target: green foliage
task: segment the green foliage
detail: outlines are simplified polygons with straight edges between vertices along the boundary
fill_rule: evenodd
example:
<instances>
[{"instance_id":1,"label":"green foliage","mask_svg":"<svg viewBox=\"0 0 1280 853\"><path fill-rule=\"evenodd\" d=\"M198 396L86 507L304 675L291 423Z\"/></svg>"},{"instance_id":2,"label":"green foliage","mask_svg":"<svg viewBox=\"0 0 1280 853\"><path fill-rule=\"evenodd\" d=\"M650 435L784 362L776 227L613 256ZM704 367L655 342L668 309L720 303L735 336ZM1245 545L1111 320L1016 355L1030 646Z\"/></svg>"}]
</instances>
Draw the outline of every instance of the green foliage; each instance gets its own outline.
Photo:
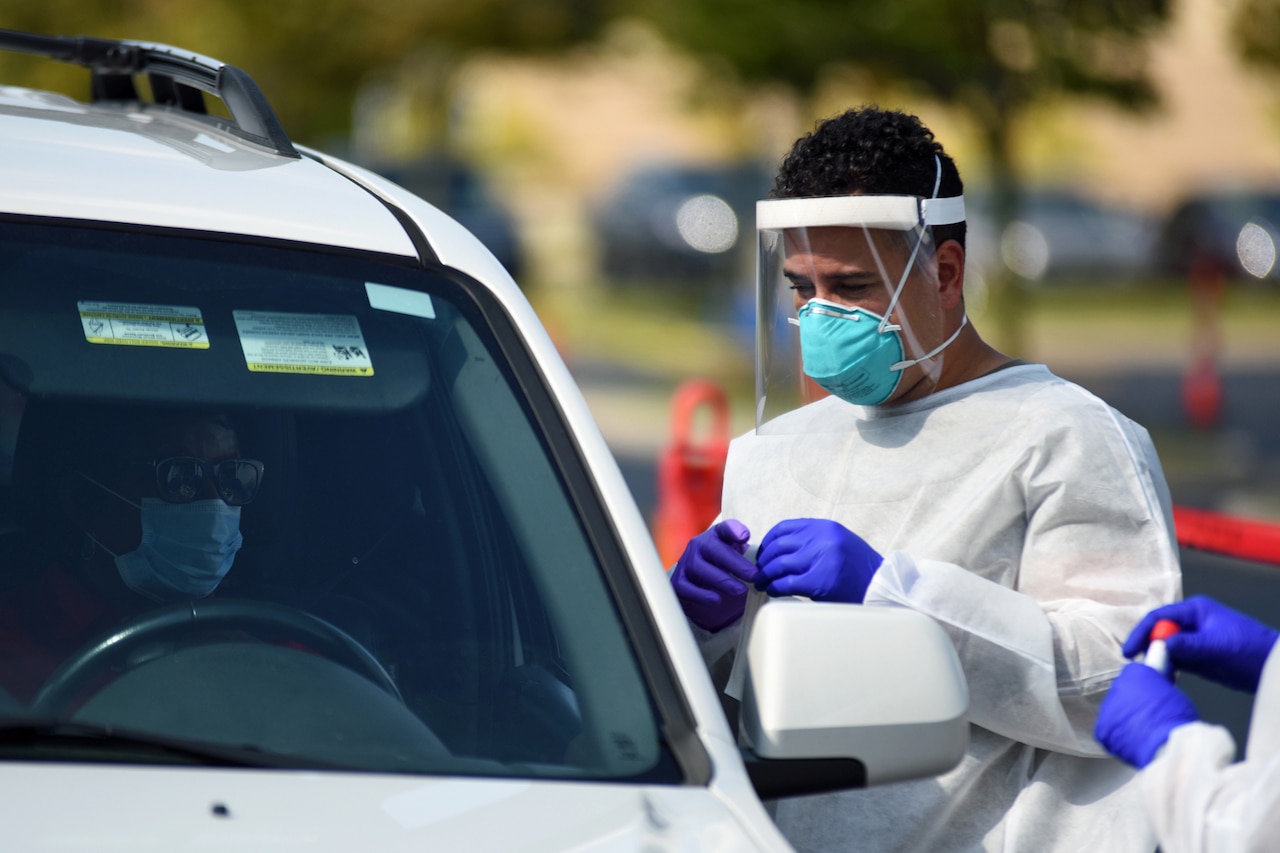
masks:
<instances>
[{"instance_id":1,"label":"green foliage","mask_svg":"<svg viewBox=\"0 0 1280 853\"><path fill-rule=\"evenodd\" d=\"M790 0L785 4L753 0L385 0L373 4L347 0L141 0L0 0L0 21L7 27L56 34L134 38L187 46L249 70L271 96L290 132L302 139L347 130L353 96L365 81L415 56L428 58L414 63L436 78L424 85L442 88L449 72L467 51L544 52L593 39L607 22L625 14L653 21L674 42L727 63L749 81L782 81L808 91L832 65L853 65L887 79L913 81L940 99L967 107L984 126L1001 123L1036 99L1057 92L1099 95L1131 107L1153 102L1141 44L1168 16L1168 0L809 0ZM1277 0L1244 0L1244 5L1269 12L1275 24Z\"/></svg>"},{"instance_id":2,"label":"green foliage","mask_svg":"<svg viewBox=\"0 0 1280 853\"><path fill-rule=\"evenodd\" d=\"M1235 48L1243 60L1252 66L1280 72L1280 2L1276 0L1241 0L1233 18L1230 35Z\"/></svg>"},{"instance_id":3,"label":"green foliage","mask_svg":"<svg viewBox=\"0 0 1280 853\"><path fill-rule=\"evenodd\" d=\"M418 89L444 111L450 74L467 51L545 52L593 39L607 23L622 16L650 20L673 42L751 82L783 82L810 93L830 68L849 65L881 79L912 84L943 102L962 108L980 129L987 147L997 223L1009 220L1018 202L1012 134L1017 118L1033 104L1062 94L1099 97L1135 110L1155 103L1155 93L1147 74L1145 43L1170 17L1170 0L790 0L402 0L366 3L353 0L221 0L0 0L2 26L52 33L147 39L185 46L245 68L263 85L291 136L305 143L347 131L356 92L380 75L411 73L419 78ZM1239 36L1253 60L1280 64L1280 0L1242 0ZM1017 325L1023 301L1016 283L992 281L992 302L1007 350L1019 352ZM5 63L0 72L20 83Z\"/></svg>"},{"instance_id":4,"label":"green foliage","mask_svg":"<svg viewBox=\"0 0 1280 853\"><path fill-rule=\"evenodd\" d=\"M244 68L257 80L272 101L289 133L302 142L344 132L350 127L352 101L364 81L396 67L409 56L427 57L413 64L434 78L423 83L442 93L450 72L467 52L478 49L517 52L543 52L590 39L603 23L606 6L596 0L380 0L376 4L347 0L97 0L0 0L0 26L54 35L86 35L160 42L188 48ZM65 71L52 72L8 58L0 58L7 81L22 83L66 78Z\"/></svg>"},{"instance_id":5,"label":"green foliage","mask_svg":"<svg viewBox=\"0 0 1280 853\"><path fill-rule=\"evenodd\" d=\"M632 0L632 13L650 19L675 42L699 54L721 57L747 81L783 81L812 92L826 71L837 65L853 66L882 79L912 84L940 101L961 108L976 122L987 148L996 228L1012 219L1019 198L1012 135L1016 119L1034 104L1061 95L1098 97L1134 110L1154 105L1157 96L1147 73L1145 41L1169 20L1169 0L858 0L791 0L784 4L752 0ZM1008 275L990 282L992 309L1002 345L1016 355L1023 350L1021 324L1026 302L1025 287Z\"/></svg>"},{"instance_id":6,"label":"green foliage","mask_svg":"<svg viewBox=\"0 0 1280 853\"><path fill-rule=\"evenodd\" d=\"M698 53L723 57L748 80L781 80L808 91L833 64L854 65L889 78L919 83L938 98L1005 115L1051 93L1100 95L1129 107L1151 105L1155 93L1147 77L1143 42L1169 18L1168 0L860 0L790 0L786 5L753 0L634 0L633 13L652 20L672 39Z\"/></svg>"}]
</instances>

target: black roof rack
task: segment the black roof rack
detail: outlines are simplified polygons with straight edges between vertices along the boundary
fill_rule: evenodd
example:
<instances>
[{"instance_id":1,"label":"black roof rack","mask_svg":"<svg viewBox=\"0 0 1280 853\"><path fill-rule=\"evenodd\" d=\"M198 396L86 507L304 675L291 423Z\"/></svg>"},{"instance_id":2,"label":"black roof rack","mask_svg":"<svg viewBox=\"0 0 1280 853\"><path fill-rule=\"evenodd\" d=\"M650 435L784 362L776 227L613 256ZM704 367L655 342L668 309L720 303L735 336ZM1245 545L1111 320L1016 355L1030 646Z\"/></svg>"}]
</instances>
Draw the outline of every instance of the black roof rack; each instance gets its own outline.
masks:
<instances>
[{"instance_id":1,"label":"black roof rack","mask_svg":"<svg viewBox=\"0 0 1280 853\"><path fill-rule=\"evenodd\" d=\"M300 156L256 83L244 70L206 57L166 45L80 36L50 36L0 29L0 49L35 54L89 68L92 72L91 101L140 101L134 81L134 75L147 74L153 98L157 104L187 112L206 115L201 91L221 99L232 117L232 123L213 119L222 129L286 156L296 158Z\"/></svg>"}]
</instances>

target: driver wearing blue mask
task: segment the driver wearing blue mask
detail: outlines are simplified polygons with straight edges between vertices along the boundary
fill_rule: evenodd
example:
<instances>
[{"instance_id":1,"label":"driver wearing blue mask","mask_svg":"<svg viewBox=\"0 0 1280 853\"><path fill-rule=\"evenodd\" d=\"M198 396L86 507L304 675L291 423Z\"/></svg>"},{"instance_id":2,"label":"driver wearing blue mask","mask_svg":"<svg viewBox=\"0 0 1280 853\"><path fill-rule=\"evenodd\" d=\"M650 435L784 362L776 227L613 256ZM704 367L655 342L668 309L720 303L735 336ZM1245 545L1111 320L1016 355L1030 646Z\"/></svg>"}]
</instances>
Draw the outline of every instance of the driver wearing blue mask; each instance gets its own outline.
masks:
<instances>
[{"instance_id":1,"label":"driver wearing blue mask","mask_svg":"<svg viewBox=\"0 0 1280 853\"><path fill-rule=\"evenodd\" d=\"M235 424L226 413L193 411L79 410L48 406L34 413L29 405L23 421L14 477L28 505L25 512L30 542L22 553L25 569L9 568L0 602L0 708L6 696L26 702L63 659L87 642L144 611L161 604L204 598L214 593L230 571L244 540L239 526L242 508L255 499L263 479L264 463L243 456Z\"/></svg>"},{"instance_id":2,"label":"driver wearing blue mask","mask_svg":"<svg viewBox=\"0 0 1280 853\"><path fill-rule=\"evenodd\" d=\"M243 540L239 527L241 507L253 500L264 472L262 462L241 457L234 427L226 415L179 414L159 419L143 434L136 458L118 460L114 482L77 470L78 476L101 492L94 500L77 499L75 488L64 491L68 513L92 543L110 556L124 585L140 595L158 602L205 597L214 591L230 569Z\"/></svg>"}]
</instances>

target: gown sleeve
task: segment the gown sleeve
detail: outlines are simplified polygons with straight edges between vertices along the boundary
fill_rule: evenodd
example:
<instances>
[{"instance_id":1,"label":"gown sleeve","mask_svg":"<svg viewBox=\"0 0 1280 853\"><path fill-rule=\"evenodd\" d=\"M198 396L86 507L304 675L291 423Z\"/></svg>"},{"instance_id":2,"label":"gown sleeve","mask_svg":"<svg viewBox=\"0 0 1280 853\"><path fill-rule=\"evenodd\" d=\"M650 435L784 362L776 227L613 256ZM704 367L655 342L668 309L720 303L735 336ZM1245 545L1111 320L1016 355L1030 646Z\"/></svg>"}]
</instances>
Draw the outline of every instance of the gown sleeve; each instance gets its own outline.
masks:
<instances>
[{"instance_id":1,"label":"gown sleeve","mask_svg":"<svg viewBox=\"0 0 1280 853\"><path fill-rule=\"evenodd\" d=\"M1005 517L1019 511L1026 517L1019 562L1011 586L986 578L982 566L966 566L915 556L903 549L889 553L868 590L865 603L908 607L935 618L953 639L970 686L970 721L991 731L1039 748L1081 756L1106 756L1092 735L1098 704L1124 664L1120 642L1148 610L1179 597L1181 584L1168 490L1153 446L1144 430L1101 405L1054 413L1054 421L1028 442L1018 465L1008 475L1016 481L1007 499L1023 505L998 508Z\"/></svg>"}]
</instances>

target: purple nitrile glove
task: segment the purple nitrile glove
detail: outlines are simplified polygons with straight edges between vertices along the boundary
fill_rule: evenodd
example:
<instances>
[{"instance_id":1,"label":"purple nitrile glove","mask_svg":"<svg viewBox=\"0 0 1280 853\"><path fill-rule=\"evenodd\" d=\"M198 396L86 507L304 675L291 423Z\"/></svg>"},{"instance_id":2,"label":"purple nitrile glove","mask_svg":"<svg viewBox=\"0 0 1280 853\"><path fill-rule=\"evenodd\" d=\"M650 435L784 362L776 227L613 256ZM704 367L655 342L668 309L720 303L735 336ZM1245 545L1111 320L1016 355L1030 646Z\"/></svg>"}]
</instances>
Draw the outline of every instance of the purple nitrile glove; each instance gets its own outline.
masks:
<instances>
[{"instance_id":1,"label":"purple nitrile glove","mask_svg":"<svg viewBox=\"0 0 1280 853\"><path fill-rule=\"evenodd\" d=\"M1256 692L1263 667L1280 632L1208 597L1197 596L1181 602L1163 606L1148 613L1128 636L1123 648L1126 657L1134 657L1146 647L1152 627L1158 619L1171 619L1182 629L1165 641L1169 658L1174 666L1238 690Z\"/></svg>"},{"instance_id":2,"label":"purple nitrile glove","mask_svg":"<svg viewBox=\"0 0 1280 853\"><path fill-rule=\"evenodd\" d=\"M691 540L671 573L672 584L686 616L696 625L710 631L719 631L741 617L744 611L748 587L756 578L757 570L755 564L743 557L751 534L744 524L734 519L725 519Z\"/></svg>"},{"instance_id":3,"label":"purple nitrile glove","mask_svg":"<svg viewBox=\"0 0 1280 853\"><path fill-rule=\"evenodd\" d=\"M1199 716L1190 699L1163 674L1142 663L1130 663L1121 671L1101 704L1095 726L1095 738L1113 755L1140 769L1150 763L1176 727L1199 720Z\"/></svg>"},{"instance_id":4,"label":"purple nitrile glove","mask_svg":"<svg viewBox=\"0 0 1280 853\"><path fill-rule=\"evenodd\" d=\"M862 603L868 586L884 559L861 538L837 522L825 519L789 519L777 523L763 538L757 556L759 575L755 585L772 596L800 595L819 601Z\"/></svg>"}]
</instances>

